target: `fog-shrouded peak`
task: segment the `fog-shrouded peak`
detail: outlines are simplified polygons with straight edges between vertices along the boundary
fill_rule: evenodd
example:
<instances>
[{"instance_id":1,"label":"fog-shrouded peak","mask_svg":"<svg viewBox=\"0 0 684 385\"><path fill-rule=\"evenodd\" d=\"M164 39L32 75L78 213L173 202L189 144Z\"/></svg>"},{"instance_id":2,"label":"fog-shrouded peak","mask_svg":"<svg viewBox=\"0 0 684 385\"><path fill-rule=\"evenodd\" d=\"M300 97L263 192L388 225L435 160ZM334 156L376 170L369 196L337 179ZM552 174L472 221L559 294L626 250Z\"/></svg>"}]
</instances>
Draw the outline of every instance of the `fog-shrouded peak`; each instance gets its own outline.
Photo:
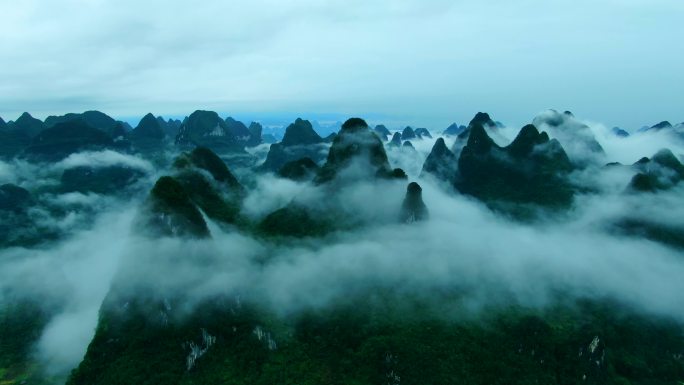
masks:
<instances>
[{"instance_id":1,"label":"fog-shrouded peak","mask_svg":"<svg viewBox=\"0 0 684 385\"><path fill-rule=\"evenodd\" d=\"M323 139L314 131L312 124L308 120L304 120L298 117L295 122L291 124L286 128L285 133L281 142L283 146L290 147L288 146L306 145L322 143Z\"/></svg>"},{"instance_id":2,"label":"fog-shrouded peak","mask_svg":"<svg viewBox=\"0 0 684 385\"><path fill-rule=\"evenodd\" d=\"M429 217L429 212L422 198L422 189L420 185L414 181L408 184L405 197L401 207L400 221L404 223L410 223L427 220Z\"/></svg>"},{"instance_id":3,"label":"fog-shrouded peak","mask_svg":"<svg viewBox=\"0 0 684 385\"><path fill-rule=\"evenodd\" d=\"M401 135L401 139L405 141L408 140L414 139L417 137L415 132L414 131L410 126L408 126L404 128Z\"/></svg>"}]
</instances>

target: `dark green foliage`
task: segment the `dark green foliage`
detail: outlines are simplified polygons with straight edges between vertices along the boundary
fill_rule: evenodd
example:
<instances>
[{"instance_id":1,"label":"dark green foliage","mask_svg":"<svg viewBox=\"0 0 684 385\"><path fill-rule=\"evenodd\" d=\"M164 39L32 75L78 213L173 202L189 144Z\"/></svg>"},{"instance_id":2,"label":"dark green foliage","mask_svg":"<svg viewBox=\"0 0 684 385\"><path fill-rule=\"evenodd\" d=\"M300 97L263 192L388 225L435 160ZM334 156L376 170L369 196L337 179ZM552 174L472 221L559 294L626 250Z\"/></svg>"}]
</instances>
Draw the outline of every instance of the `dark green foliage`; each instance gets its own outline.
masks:
<instances>
[{"instance_id":1,"label":"dark green foliage","mask_svg":"<svg viewBox=\"0 0 684 385\"><path fill-rule=\"evenodd\" d=\"M404 142L405 141L417 138L417 137L413 129L409 126L408 126L402 131L401 138Z\"/></svg>"},{"instance_id":2,"label":"dark green foliage","mask_svg":"<svg viewBox=\"0 0 684 385\"><path fill-rule=\"evenodd\" d=\"M684 226L679 226L659 223L643 219L627 218L617 223L614 227L618 233L632 237L636 236L641 237L673 247L681 249L684 249Z\"/></svg>"},{"instance_id":3,"label":"dark green foliage","mask_svg":"<svg viewBox=\"0 0 684 385\"><path fill-rule=\"evenodd\" d=\"M573 188L564 180L564 174L572 169L569 159L558 142L550 139L545 133L539 133L535 127L531 125L524 127L514 141L507 147L500 147L493 142L482 126L476 125L471 127L468 143L463 149L458 160L459 176L455 184L456 188L463 193L472 195L488 203L500 201L522 204L535 204L551 207L567 207L572 202Z\"/></svg>"},{"instance_id":4,"label":"dark green foliage","mask_svg":"<svg viewBox=\"0 0 684 385\"><path fill-rule=\"evenodd\" d=\"M651 127L651 129L658 130L666 129L668 128L672 128L672 126L670 122L666 121L662 121L662 122L656 124Z\"/></svg>"},{"instance_id":5,"label":"dark green foliage","mask_svg":"<svg viewBox=\"0 0 684 385\"><path fill-rule=\"evenodd\" d=\"M189 237L203 238L210 235L205 221L181 183L173 177L164 176L157 181L150 194L139 225L146 231L154 235Z\"/></svg>"},{"instance_id":6,"label":"dark green foliage","mask_svg":"<svg viewBox=\"0 0 684 385\"><path fill-rule=\"evenodd\" d=\"M251 132L245 125L245 124L232 118L233 117L227 117L225 120L228 129L234 137L236 137L238 141L244 144L248 141L251 136Z\"/></svg>"},{"instance_id":7,"label":"dark green foliage","mask_svg":"<svg viewBox=\"0 0 684 385\"><path fill-rule=\"evenodd\" d=\"M7 125L3 120L0 124L0 159L10 159L20 154L31 142L32 138L40 132L44 127L43 123L39 120L32 117L28 113L24 113L16 122L11 122Z\"/></svg>"},{"instance_id":8,"label":"dark green foliage","mask_svg":"<svg viewBox=\"0 0 684 385\"><path fill-rule=\"evenodd\" d=\"M65 170L62 175L61 180L61 191L66 192L79 192L84 193L93 192L99 194L117 194L135 182L145 174L142 171L123 166L94 167L84 166L80 166Z\"/></svg>"},{"instance_id":9,"label":"dark green foliage","mask_svg":"<svg viewBox=\"0 0 684 385\"><path fill-rule=\"evenodd\" d=\"M333 133L335 132L331 133L327 136L324 139L323 137L323 142L326 143L332 143L337 135L337 133Z\"/></svg>"},{"instance_id":10,"label":"dark green foliage","mask_svg":"<svg viewBox=\"0 0 684 385\"><path fill-rule=\"evenodd\" d=\"M455 136L461 134L465 129L466 131L466 126L461 125L460 127L457 123L453 123L443 131L443 135L451 136Z\"/></svg>"},{"instance_id":11,"label":"dark green foliage","mask_svg":"<svg viewBox=\"0 0 684 385\"><path fill-rule=\"evenodd\" d=\"M218 221L228 224L233 224L238 223L240 210L240 200L241 196L239 191L233 194L223 194L218 190L201 174L195 171L187 170L179 173L175 177L183 187L192 202L199 206L206 215L212 219Z\"/></svg>"},{"instance_id":12,"label":"dark green foliage","mask_svg":"<svg viewBox=\"0 0 684 385\"><path fill-rule=\"evenodd\" d=\"M149 113L144 116L136 127L129 135L132 140L144 140L144 139L161 141L166 135L158 119L153 115L153 114Z\"/></svg>"},{"instance_id":13,"label":"dark green foliage","mask_svg":"<svg viewBox=\"0 0 684 385\"><path fill-rule=\"evenodd\" d=\"M73 153L86 150L99 150L113 147L114 143L110 136L104 132L89 125L80 120L73 120L63 123L59 123L51 127L44 130L33 139L30 146L25 151L26 155L33 159L45 161L57 161L67 157Z\"/></svg>"},{"instance_id":14,"label":"dark green foliage","mask_svg":"<svg viewBox=\"0 0 684 385\"><path fill-rule=\"evenodd\" d=\"M39 339L45 326L49 320L50 315L46 305L30 300L17 298L8 302L0 302L0 384L44 384L53 383L40 370L36 361L33 356L35 344Z\"/></svg>"},{"instance_id":15,"label":"dark green foliage","mask_svg":"<svg viewBox=\"0 0 684 385\"><path fill-rule=\"evenodd\" d=\"M389 179L408 179L408 177L404 170L400 168L397 168L393 169L389 177Z\"/></svg>"},{"instance_id":16,"label":"dark green foliage","mask_svg":"<svg viewBox=\"0 0 684 385\"><path fill-rule=\"evenodd\" d=\"M245 145L247 147L253 147L257 146L262 143L262 134L263 128L261 124L252 121L248 129L250 135L248 140Z\"/></svg>"},{"instance_id":17,"label":"dark green foliage","mask_svg":"<svg viewBox=\"0 0 684 385\"><path fill-rule=\"evenodd\" d=\"M318 165L314 161L309 158L304 158L286 163L278 172L278 176L297 181L302 181L311 180L317 173L319 169Z\"/></svg>"},{"instance_id":18,"label":"dark green foliage","mask_svg":"<svg viewBox=\"0 0 684 385\"><path fill-rule=\"evenodd\" d=\"M291 203L285 207L277 210L266 216L258 225L257 231L263 235L275 237L295 237L299 238L306 237L315 237L324 235L330 232L335 228L332 224L335 222L319 212L315 212L308 208L295 203Z\"/></svg>"},{"instance_id":19,"label":"dark green foliage","mask_svg":"<svg viewBox=\"0 0 684 385\"><path fill-rule=\"evenodd\" d=\"M432 138L432 136L428 130L426 129L428 128L416 128L414 131L418 138L424 137L431 138Z\"/></svg>"},{"instance_id":20,"label":"dark green foliage","mask_svg":"<svg viewBox=\"0 0 684 385\"><path fill-rule=\"evenodd\" d=\"M291 124L287 127L282 141L281 142L284 147L306 145L322 143L323 139L317 134L308 120L304 120L297 118L295 122Z\"/></svg>"},{"instance_id":21,"label":"dark green foliage","mask_svg":"<svg viewBox=\"0 0 684 385\"><path fill-rule=\"evenodd\" d=\"M189 153L182 153L174 162L174 166L181 171L176 175L176 179L182 184L190 199L202 209L206 215L215 220L229 224L234 224L240 220L239 216L241 201L245 194L245 190L220 157L206 147L198 147ZM197 170L204 170L210 174L210 180Z\"/></svg>"},{"instance_id":22,"label":"dark green foliage","mask_svg":"<svg viewBox=\"0 0 684 385\"><path fill-rule=\"evenodd\" d=\"M28 112L24 112L18 119L10 124L10 128L14 130L18 130L24 133L30 138L33 138L39 134L46 126L43 122L31 116Z\"/></svg>"},{"instance_id":23,"label":"dark green foliage","mask_svg":"<svg viewBox=\"0 0 684 385\"><path fill-rule=\"evenodd\" d=\"M382 141L368 127L365 121L359 118L351 118L343 124L330 149L326 162L321 169L316 179L316 183L325 183L331 181L337 177L339 173L355 162L360 162L363 166L359 173L350 177L356 179L361 179L371 176L386 176L392 173Z\"/></svg>"},{"instance_id":24,"label":"dark green foliage","mask_svg":"<svg viewBox=\"0 0 684 385\"><path fill-rule=\"evenodd\" d=\"M443 138L438 138L426 160L423 165L421 176L430 175L441 181L447 182L449 185L453 184L457 172L458 162L457 158L447 147Z\"/></svg>"},{"instance_id":25,"label":"dark green foliage","mask_svg":"<svg viewBox=\"0 0 684 385\"><path fill-rule=\"evenodd\" d=\"M411 223L426 220L429 218L429 212L422 198L422 189L419 184L415 182L411 182L407 187L406 195L402 205L399 220L403 223Z\"/></svg>"},{"instance_id":26,"label":"dark green foliage","mask_svg":"<svg viewBox=\"0 0 684 385\"><path fill-rule=\"evenodd\" d=\"M87 111L82 113L71 113L61 116L49 116L45 121L45 126L49 128L54 126L60 123L64 123L76 120L80 120L90 126L98 129L106 133L113 139L125 136L127 133L125 128L122 123L115 120L109 116L99 111Z\"/></svg>"},{"instance_id":27,"label":"dark green foliage","mask_svg":"<svg viewBox=\"0 0 684 385\"><path fill-rule=\"evenodd\" d=\"M286 128L282 142L272 144L264 164L260 166L260 170L267 171L276 172L282 168L286 163L304 158L310 158L315 162L319 162L325 158L325 151L327 147L324 143L325 142L314 130L310 122L306 120L298 119Z\"/></svg>"},{"instance_id":28,"label":"dark green foliage","mask_svg":"<svg viewBox=\"0 0 684 385\"><path fill-rule=\"evenodd\" d=\"M178 145L186 147L189 146L193 147L200 146L207 147L217 152L236 153L243 153L244 149L241 143L228 127L227 123L219 117L216 112L199 110L194 112L182 123L175 141Z\"/></svg>"},{"instance_id":29,"label":"dark green foliage","mask_svg":"<svg viewBox=\"0 0 684 385\"><path fill-rule=\"evenodd\" d=\"M374 132L381 138L383 142L386 142L391 134L391 132L383 125L376 125L374 129Z\"/></svg>"},{"instance_id":30,"label":"dark green foliage","mask_svg":"<svg viewBox=\"0 0 684 385\"><path fill-rule=\"evenodd\" d=\"M674 186L684 179L684 166L670 150L664 149L659 151L650 159L645 157L636 162L632 167L638 172L632 179L627 189L637 192L655 192L659 190L666 190Z\"/></svg>"},{"instance_id":31,"label":"dark green foliage","mask_svg":"<svg viewBox=\"0 0 684 385\"><path fill-rule=\"evenodd\" d=\"M488 113L478 112L470 122L468 126L469 127L476 125L482 126L483 128L488 129L496 128L497 126L496 122L493 121Z\"/></svg>"},{"instance_id":32,"label":"dark green foliage","mask_svg":"<svg viewBox=\"0 0 684 385\"><path fill-rule=\"evenodd\" d=\"M402 135L400 133L396 132L393 136L391 140L388 145L391 147L400 147L402 143L402 138L401 140Z\"/></svg>"},{"instance_id":33,"label":"dark green foliage","mask_svg":"<svg viewBox=\"0 0 684 385\"><path fill-rule=\"evenodd\" d=\"M186 317L174 317L172 308L159 301L131 301L124 307L122 300L102 310L96 335L83 362L73 373L68 384L108 385L113 384L393 384L547 384L551 385L590 384L676 384L684 378L684 363L681 358L684 335L681 326L668 321L626 313L616 305L589 303L538 310L516 307L489 310L476 316L465 314L452 317L441 313L442 306L400 296L375 294L351 297L336 306L283 318L270 317L248 305L238 306L231 301L219 300L202 305ZM189 341L201 343L202 329L217 339L189 371L186 366ZM257 326L267 334L260 341L256 334Z\"/></svg>"},{"instance_id":34,"label":"dark green foliage","mask_svg":"<svg viewBox=\"0 0 684 385\"><path fill-rule=\"evenodd\" d=\"M4 184L0 186L0 211L4 211L23 212L32 202L32 198L30 193L25 189L13 184Z\"/></svg>"},{"instance_id":35,"label":"dark green foliage","mask_svg":"<svg viewBox=\"0 0 684 385\"><path fill-rule=\"evenodd\" d=\"M409 141L408 140L404 142L402 146L404 149L411 150L415 151L413 144Z\"/></svg>"},{"instance_id":36,"label":"dark green foliage","mask_svg":"<svg viewBox=\"0 0 684 385\"><path fill-rule=\"evenodd\" d=\"M242 187L236 177L232 174L227 166L219 156L208 148L204 147L197 147L188 154L183 155L176 160L174 164L176 168L183 168L188 165L189 165L208 171L216 181L225 184L228 188L236 190L242 190Z\"/></svg>"},{"instance_id":37,"label":"dark green foliage","mask_svg":"<svg viewBox=\"0 0 684 385\"><path fill-rule=\"evenodd\" d=\"M0 118L0 131L7 129L7 124L3 118L1 116Z\"/></svg>"}]
</instances>

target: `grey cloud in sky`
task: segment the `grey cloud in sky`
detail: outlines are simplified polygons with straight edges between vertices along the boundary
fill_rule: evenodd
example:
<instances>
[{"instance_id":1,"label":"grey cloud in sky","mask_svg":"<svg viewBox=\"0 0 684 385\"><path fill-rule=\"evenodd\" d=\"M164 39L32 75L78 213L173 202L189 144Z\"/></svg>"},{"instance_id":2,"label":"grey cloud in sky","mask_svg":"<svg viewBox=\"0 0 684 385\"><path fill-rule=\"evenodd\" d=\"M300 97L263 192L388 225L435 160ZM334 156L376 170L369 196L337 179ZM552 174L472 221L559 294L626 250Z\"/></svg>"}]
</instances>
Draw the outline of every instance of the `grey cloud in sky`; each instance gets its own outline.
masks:
<instances>
[{"instance_id":1,"label":"grey cloud in sky","mask_svg":"<svg viewBox=\"0 0 684 385\"><path fill-rule=\"evenodd\" d=\"M260 114L285 112L388 116L400 122L441 127L455 120L464 123L478 110L489 111L495 118L517 126L531 120L536 113L547 108L571 109L583 117L628 128L664 120L682 121L683 53L678 48L683 31L684 3L678 0L590 0L450 1L435 0L369 1L287 1L266 0L218 2L101 0L0 0L0 12L5 19L0 27L0 116L9 121L26 109L38 116L97 108L117 117L141 116L148 111L166 115L183 115L201 107L259 118Z\"/></svg>"}]
</instances>

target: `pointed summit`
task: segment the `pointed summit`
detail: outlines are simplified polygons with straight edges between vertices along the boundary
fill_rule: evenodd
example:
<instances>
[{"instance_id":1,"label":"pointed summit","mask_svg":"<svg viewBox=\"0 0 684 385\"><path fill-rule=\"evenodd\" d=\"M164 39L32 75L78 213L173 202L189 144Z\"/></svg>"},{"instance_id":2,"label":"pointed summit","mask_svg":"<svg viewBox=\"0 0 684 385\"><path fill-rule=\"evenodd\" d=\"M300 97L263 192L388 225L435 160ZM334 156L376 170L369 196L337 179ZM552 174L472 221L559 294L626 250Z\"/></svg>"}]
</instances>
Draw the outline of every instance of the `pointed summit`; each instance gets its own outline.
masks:
<instances>
[{"instance_id":1,"label":"pointed summit","mask_svg":"<svg viewBox=\"0 0 684 385\"><path fill-rule=\"evenodd\" d=\"M45 124L41 121L31 116L28 112L24 112L17 120L13 122L13 128L20 130L25 133L30 137L33 138L39 134L45 127Z\"/></svg>"},{"instance_id":2,"label":"pointed summit","mask_svg":"<svg viewBox=\"0 0 684 385\"><path fill-rule=\"evenodd\" d=\"M130 134L131 139L143 139L160 140L164 138L165 134L159 123L158 119L151 113L147 113L141 120L134 130Z\"/></svg>"},{"instance_id":3,"label":"pointed summit","mask_svg":"<svg viewBox=\"0 0 684 385\"><path fill-rule=\"evenodd\" d=\"M672 124L668 121L662 121L652 126L651 129L658 130L672 128Z\"/></svg>"},{"instance_id":4,"label":"pointed summit","mask_svg":"<svg viewBox=\"0 0 684 385\"><path fill-rule=\"evenodd\" d=\"M286 147L301 145L306 145L322 143L323 139L315 132L312 125L308 120L304 120L298 117L295 122L291 124L287 127L281 144Z\"/></svg>"},{"instance_id":5,"label":"pointed summit","mask_svg":"<svg viewBox=\"0 0 684 385\"><path fill-rule=\"evenodd\" d=\"M528 125L524 126L509 146L510 153L513 155L518 157L527 155L531 153L535 146L549 141L548 135L546 133L540 134L536 127L529 123Z\"/></svg>"},{"instance_id":6,"label":"pointed summit","mask_svg":"<svg viewBox=\"0 0 684 385\"><path fill-rule=\"evenodd\" d=\"M485 128L491 129L492 128L497 128L497 124L493 121L488 113L482 112L478 112L470 122L469 127L476 126L474 125L479 125Z\"/></svg>"},{"instance_id":7,"label":"pointed summit","mask_svg":"<svg viewBox=\"0 0 684 385\"><path fill-rule=\"evenodd\" d=\"M574 164L580 167L586 167L591 164L605 164L605 151L596 139L592 130L588 125L577 119L572 114L561 113L555 110L547 110L540 114L534 118L532 124L540 130L548 132L549 136L559 141L562 145L567 154Z\"/></svg>"},{"instance_id":8,"label":"pointed summit","mask_svg":"<svg viewBox=\"0 0 684 385\"><path fill-rule=\"evenodd\" d=\"M327 145L324 140L315 131L311 123L307 120L297 118L296 121L289 125L286 130L283 139L280 143L275 143L270 146L266 159L259 169L263 171L278 172L286 163L305 158L309 158L316 162L321 162L326 156Z\"/></svg>"},{"instance_id":9,"label":"pointed summit","mask_svg":"<svg viewBox=\"0 0 684 385\"><path fill-rule=\"evenodd\" d=\"M388 145L388 146L393 147L400 147L402 144L402 136L400 133L396 132L395 132L391 140Z\"/></svg>"},{"instance_id":10,"label":"pointed summit","mask_svg":"<svg viewBox=\"0 0 684 385\"><path fill-rule=\"evenodd\" d=\"M572 202L573 190L563 176L572 168L562 147L556 140L549 140L547 133L540 133L534 125L525 126L510 146L502 148L491 140L482 126L477 124L472 127L468 143L463 149L458 160L459 172L454 186L463 193L474 196L488 203L498 205L493 202L530 203L553 207L566 207Z\"/></svg>"},{"instance_id":11,"label":"pointed summit","mask_svg":"<svg viewBox=\"0 0 684 385\"><path fill-rule=\"evenodd\" d=\"M228 128L227 123L219 117L217 113L213 111L209 111L197 110L184 120L175 141L177 145L188 147L204 146L220 152L243 153L244 149L237 139Z\"/></svg>"},{"instance_id":12,"label":"pointed summit","mask_svg":"<svg viewBox=\"0 0 684 385\"><path fill-rule=\"evenodd\" d=\"M439 137L435 143L423 166L421 176L430 175L444 182L453 183L453 181L457 171L457 158L447 147L443 138Z\"/></svg>"},{"instance_id":13,"label":"pointed summit","mask_svg":"<svg viewBox=\"0 0 684 385\"><path fill-rule=\"evenodd\" d=\"M386 142L391 134L391 132L384 125L380 124L375 126L374 130L380 137L383 141L384 142Z\"/></svg>"},{"instance_id":14,"label":"pointed summit","mask_svg":"<svg viewBox=\"0 0 684 385\"><path fill-rule=\"evenodd\" d=\"M164 176L158 179L150 193L144 209L138 221L138 225L145 232L153 236L162 236L204 238L210 237L209 229L202 215L192 201L180 182L171 176Z\"/></svg>"},{"instance_id":15,"label":"pointed summit","mask_svg":"<svg viewBox=\"0 0 684 385\"><path fill-rule=\"evenodd\" d=\"M443 135L452 136L456 136L462 133L467 128L464 126L460 126L456 123L452 123L450 126L445 129L442 133Z\"/></svg>"},{"instance_id":16,"label":"pointed summit","mask_svg":"<svg viewBox=\"0 0 684 385\"><path fill-rule=\"evenodd\" d=\"M365 179L369 177L390 177L392 172L382 141L369 128L365 121L359 118L351 118L344 123L339 133L335 138L329 151L326 163L321 169L316 179L316 183L323 183L333 180L345 170L345 177L352 179ZM352 171L349 166L354 166Z\"/></svg>"},{"instance_id":17,"label":"pointed summit","mask_svg":"<svg viewBox=\"0 0 684 385\"><path fill-rule=\"evenodd\" d=\"M408 184L405 198L402 205L400 216L400 222L405 223L413 223L419 221L427 220L429 217L429 212L422 198L422 189L420 185L414 181Z\"/></svg>"},{"instance_id":18,"label":"pointed summit","mask_svg":"<svg viewBox=\"0 0 684 385\"><path fill-rule=\"evenodd\" d=\"M413 129L409 126L408 126L402 131L401 138L403 141L414 139L416 138L416 135Z\"/></svg>"}]
</instances>

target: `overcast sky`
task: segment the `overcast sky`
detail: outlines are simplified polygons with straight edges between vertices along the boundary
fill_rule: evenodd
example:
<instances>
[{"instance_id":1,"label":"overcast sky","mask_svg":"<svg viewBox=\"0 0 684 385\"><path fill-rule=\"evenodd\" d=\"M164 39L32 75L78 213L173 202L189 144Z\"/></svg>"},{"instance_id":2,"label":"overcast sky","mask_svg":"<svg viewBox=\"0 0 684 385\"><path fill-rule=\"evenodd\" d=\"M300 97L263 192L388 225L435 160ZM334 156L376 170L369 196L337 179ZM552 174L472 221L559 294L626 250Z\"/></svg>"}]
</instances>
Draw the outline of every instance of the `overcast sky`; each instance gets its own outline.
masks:
<instances>
[{"instance_id":1,"label":"overcast sky","mask_svg":"<svg viewBox=\"0 0 684 385\"><path fill-rule=\"evenodd\" d=\"M409 0L377 1L365 0L233 0L229 1L121 0L0 0L0 115L6 120L15 119L24 109L42 118L49 114L98 109L117 117L138 117L147 112L183 116L197 109L211 109L250 120L263 116L299 114L306 117L324 113L359 116L440 128L453 121L465 123L478 111L489 111L494 118L516 126L530 121L539 111L549 108L570 109L579 117L631 129L663 120L684 121L684 48L684 0Z\"/></svg>"}]
</instances>

